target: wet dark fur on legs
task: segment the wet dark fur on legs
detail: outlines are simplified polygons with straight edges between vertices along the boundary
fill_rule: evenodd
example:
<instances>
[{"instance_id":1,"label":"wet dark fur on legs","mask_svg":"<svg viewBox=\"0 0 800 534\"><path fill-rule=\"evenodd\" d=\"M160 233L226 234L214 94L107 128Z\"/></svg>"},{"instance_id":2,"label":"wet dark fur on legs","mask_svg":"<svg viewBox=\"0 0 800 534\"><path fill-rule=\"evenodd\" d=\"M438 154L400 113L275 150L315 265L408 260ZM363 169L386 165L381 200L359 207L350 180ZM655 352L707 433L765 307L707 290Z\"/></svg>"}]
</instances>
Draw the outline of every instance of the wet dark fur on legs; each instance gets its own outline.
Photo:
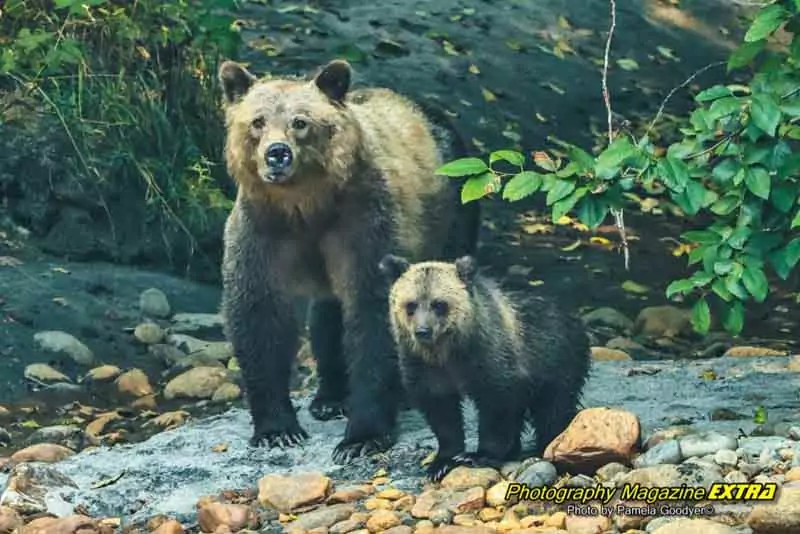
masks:
<instances>
[{"instance_id":1,"label":"wet dark fur on legs","mask_svg":"<svg viewBox=\"0 0 800 534\"><path fill-rule=\"evenodd\" d=\"M455 466L464 464L497 466L518 456L520 452L520 439L526 420L536 429L537 455L562 431L575 415L590 364L588 339L579 320L547 299L502 292L493 281L478 274L472 257L459 258L454 265L432 262L411 265L403 258L387 256L380 265L390 280L397 280L390 293L390 305L403 382L437 438L439 452L428 473L433 480L439 480ZM465 453L462 405L463 397L470 397L477 407L479 420L479 444L476 453ZM411 336L426 326L433 327L433 340L425 345ZM426 307L436 300L439 312L445 302L447 312L437 315L437 307ZM408 302L413 302L413 316L409 313Z\"/></svg>"}]
</instances>

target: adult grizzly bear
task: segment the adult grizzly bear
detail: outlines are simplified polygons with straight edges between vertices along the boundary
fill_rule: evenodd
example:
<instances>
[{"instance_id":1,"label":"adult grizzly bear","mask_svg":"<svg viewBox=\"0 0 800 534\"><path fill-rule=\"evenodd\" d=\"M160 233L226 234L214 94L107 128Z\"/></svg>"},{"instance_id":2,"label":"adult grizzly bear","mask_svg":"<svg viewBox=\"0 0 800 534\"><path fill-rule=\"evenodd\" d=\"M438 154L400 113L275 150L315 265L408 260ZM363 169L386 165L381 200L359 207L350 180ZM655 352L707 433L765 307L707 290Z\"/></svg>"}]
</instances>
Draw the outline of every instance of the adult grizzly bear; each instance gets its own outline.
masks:
<instances>
[{"instance_id":1,"label":"adult grizzly bear","mask_svg":"<svg viewBox=\"0 0 800 534\"><path fill-rule=\"evenodd\" d=\"M228 171L238 185L237 199L226 224L223 266L223 313L228 337L241 366L254 427L251 445L294 445L308 436L297 420L289 395L290 366L298 348L299 332L290 302L297 295L311 298L309 321L311 348L318 362L319 387L310 409L314 417L325 420L346 412L348 421L344 439L334 448L334 460L341 462L390 447L401 391L394 345L388 323L386 280L377 267L383 255L397 251L417 259L451 259L475 250L479 216L475 202L462 207L458 197L459 182L433 174L444 158L424 114L407 99L387 89L350 90L351 68L345 61L331 61L310 79L257 79L240 64L226 61L218 70L226 101L226 160Z\"/></svg>"}]
</instances>

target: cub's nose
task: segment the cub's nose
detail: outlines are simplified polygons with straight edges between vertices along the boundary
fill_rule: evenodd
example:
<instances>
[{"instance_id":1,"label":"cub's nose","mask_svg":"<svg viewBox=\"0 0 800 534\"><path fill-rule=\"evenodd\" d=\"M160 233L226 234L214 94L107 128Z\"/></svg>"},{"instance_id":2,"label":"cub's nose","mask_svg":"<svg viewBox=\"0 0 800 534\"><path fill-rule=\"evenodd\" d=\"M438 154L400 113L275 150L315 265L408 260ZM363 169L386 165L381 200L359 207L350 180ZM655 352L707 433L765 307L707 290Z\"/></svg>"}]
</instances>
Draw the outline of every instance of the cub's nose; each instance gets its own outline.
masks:
<instances>
[{"instance_id":1,"label":"cub's nose","mask_svg":"<svg viewBox=\"0 0 800 534\"><path fill-rule=\"evenodd\" d=\"M432 338L432 329L427 326L418 326L415 330L415 336L418 340L425 341L430 341Z\"/></svg>"},{"instance_id":2,"label":"cub's nose","mask_svg":"<svg viewBox=\"0 0 800 534\"><path fill-rule=\"evenodd\" d=\"M268 166L273 169L283 169L288 167L291 165L293 158L293 154L291 149L286 143L277 142L268 146L266 152L266 161Z\"/></svg>"}]
</instances>

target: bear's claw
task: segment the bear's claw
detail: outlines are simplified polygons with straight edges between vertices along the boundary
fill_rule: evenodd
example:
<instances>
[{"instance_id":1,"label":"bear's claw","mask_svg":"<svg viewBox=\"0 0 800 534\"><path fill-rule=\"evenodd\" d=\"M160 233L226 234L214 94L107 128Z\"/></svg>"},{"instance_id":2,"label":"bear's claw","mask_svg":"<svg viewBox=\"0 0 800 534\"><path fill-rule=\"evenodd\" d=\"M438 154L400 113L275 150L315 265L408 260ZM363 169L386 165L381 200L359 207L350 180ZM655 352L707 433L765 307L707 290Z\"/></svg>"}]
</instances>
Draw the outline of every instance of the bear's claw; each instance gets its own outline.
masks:
<instances>
[{"instance_id":1,"label":"bear's claw","mask_svg":"<svg viewBox=\"0 0 800 534\"><path fill-rule=\"evenodd\" d=\"M308 433L296 423L289 428L272 430L257 430L249 441L250 445L254 447L260 447L265 446L269 448L279 447L282 448L289 448L300 444L309 437Z\"/></svg>"},{"instance_id":2,"label":"bear's claw","mask_svg":"<svg viewBox=\"0 0 800 534\"><path fill-rule=\"evenodd\" d=\"M332 457L335 462L341 464L345 464L361 456L367 456L388 450L392 444L391 436L381 436L378 437L355 441L342 440L335 448Z\"/></svg>"},{"instance_id":3,"label":"bear's claw","mask_svg":"<svg viewBox=\"0 0 800 534\"><path fill-rule=\"evenodd\" d=\"M457 467L462 466L466 466L471 467L475 466L474 454L463 453L450 457L441 457L437 456L427 469L428 478L433 482L439 482L451 471Z\"/></svg>"},{"instance_id":4,"label":"bear's claw","mask_svg":"<svg viewBox=\"0 0 800 534\"><path fill-rule=\"evenodd\" d=\"M311 403L309 407L309 411L314 418L321 421L325 421L344 418L346 414L344 403L340 401L315 398Z\"/></svg>"}]
</instances>

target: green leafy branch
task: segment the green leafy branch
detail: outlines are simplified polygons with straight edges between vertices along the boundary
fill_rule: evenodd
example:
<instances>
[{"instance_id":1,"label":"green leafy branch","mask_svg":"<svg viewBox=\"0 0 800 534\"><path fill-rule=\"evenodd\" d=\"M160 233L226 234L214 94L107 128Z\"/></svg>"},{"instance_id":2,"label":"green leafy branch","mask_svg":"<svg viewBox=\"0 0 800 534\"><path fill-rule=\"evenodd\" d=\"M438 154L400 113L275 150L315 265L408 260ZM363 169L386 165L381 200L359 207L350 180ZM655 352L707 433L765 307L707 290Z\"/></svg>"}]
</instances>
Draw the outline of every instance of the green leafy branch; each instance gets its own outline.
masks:
<instances>
[{"instance_id":1,"label":"green leafy branch","mask_svg":"<svg viewBox=\"0 0 800 534\"><path fill-rule=\"evenodd\" d=\"M759 9L741 44L728 59L728 72L759 63L749 84L715 85L695 95L696 107L680 131L682 138L664 150L655 146L647 131L640 139L625 131L609 135L610 143L595 156L577 146L557 140L558 149L533 151L531 168L522 152L502 149L489 154L488 159L464 158L443 165L437 172L442 175L467 178L462 189L462 202L470 202L499 192L505 201L515 202L537 193L544 194L554 222L572 211L588 228L597 228L609 214L625 207L625 193L640 187L666 195L688 216L710 214L714 220L709 226L684 233L681 237L690 249L688 264L695 268L689 277L671 282L665 291L667 297L696 295L691 318L697 332L707 333L711 325L710 298L716 298L723 305L722 326L733 335L742 332L747 301L763 302L769 294L768 270L785 281L800 261L800 240L796 230L800 225L800 156L792 151L800 137L800 77L798 73L800 42L795 36L800 24L800 0L779 0ZM787 50L768 50L768 39L781 27L793 36ZM497 170L500 162L514 171Z\"/></svg>"}]
</instances>

